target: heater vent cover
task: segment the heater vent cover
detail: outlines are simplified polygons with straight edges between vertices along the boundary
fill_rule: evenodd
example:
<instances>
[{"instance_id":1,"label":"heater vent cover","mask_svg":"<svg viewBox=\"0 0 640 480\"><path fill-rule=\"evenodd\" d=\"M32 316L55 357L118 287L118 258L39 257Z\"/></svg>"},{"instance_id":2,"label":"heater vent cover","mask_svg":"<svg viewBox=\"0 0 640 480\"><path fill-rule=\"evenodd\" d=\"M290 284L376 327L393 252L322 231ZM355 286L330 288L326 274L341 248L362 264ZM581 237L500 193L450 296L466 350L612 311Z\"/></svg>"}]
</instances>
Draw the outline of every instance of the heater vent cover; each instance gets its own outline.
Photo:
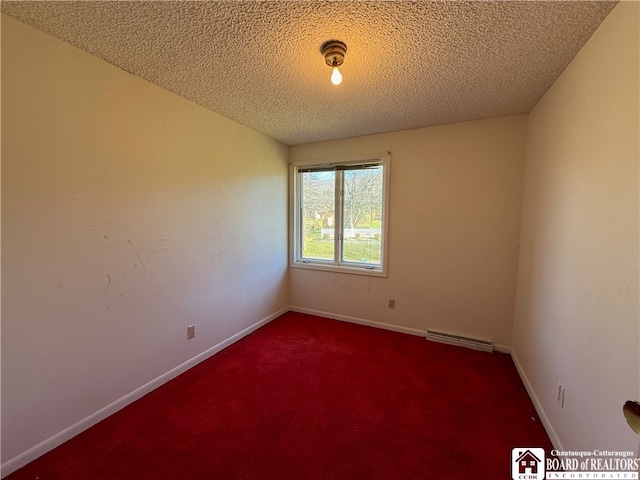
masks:
<instances>
[{"instance_id":1,"label":"heater vent cover","mask_svg":"<svg viewBox=\"0 0 640 480\"><path fill-rule=\"evenodd\" d=\"M427 330L426 339L435 342L464 347L487 352L493 352L493 342L489 340L480 339L432 330Z\"/></svg>"}]
</instances>

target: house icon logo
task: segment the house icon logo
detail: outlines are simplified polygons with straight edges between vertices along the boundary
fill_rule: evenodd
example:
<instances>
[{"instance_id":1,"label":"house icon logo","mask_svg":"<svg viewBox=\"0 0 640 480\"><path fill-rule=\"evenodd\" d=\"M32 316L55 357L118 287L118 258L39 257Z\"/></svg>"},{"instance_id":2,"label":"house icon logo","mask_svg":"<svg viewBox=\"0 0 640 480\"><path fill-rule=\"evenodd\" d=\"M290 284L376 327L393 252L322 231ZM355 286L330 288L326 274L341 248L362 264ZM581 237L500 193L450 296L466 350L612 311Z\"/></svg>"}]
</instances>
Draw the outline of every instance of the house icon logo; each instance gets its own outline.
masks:
<instances>
[{"instance_id":1,"label":"house icon logo","mask_svg":"<svg viewBox=\"0 0 640 480\"><path fill-rule=\"evenodd\" d=\"M544 480L545 476L545 451L541 448L531 448L521 447L512 449L512 480Z\"/></svg>"}]
</instances>

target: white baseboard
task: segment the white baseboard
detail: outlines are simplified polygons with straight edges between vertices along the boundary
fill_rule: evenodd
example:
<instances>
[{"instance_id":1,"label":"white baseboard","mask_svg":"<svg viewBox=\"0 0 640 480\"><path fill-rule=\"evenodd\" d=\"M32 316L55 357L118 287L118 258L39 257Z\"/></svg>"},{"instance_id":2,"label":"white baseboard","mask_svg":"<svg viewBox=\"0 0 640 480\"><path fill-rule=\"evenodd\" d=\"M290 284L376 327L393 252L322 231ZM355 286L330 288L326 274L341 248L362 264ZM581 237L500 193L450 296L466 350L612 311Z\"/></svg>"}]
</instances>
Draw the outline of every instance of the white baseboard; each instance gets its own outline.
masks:
<instances>
[{"instance_id":1,"label":"white baseboard","mask_svg":"<svg viewBox=\"0 0 640 480\"><path fill-rule=\"evenodd\" d=\"M347 316L323 311L315 310L303 307L291 306L290 305L289 310L295 312L303 313L347 322L393 331L404 333L416 336L426 337L426 330L416 329L389 324L382 323L354 317ZM511 354L511 347L498 344L493 345L495 351L500 353Z\"/></svg>"},{"instance_id":2,"label":"white baseboard","mask_svg":"<svg viewBox=\"0 0 640 480\"><path fill-rule=\"evenodd\" d=\"M290 310L285 307L199 354L138 388L126 395L81 420L4 463L0 466L1 478L3 478L67 441L147 394L234 343Z\"/></svg>"},{"instance_id":3,"label":"white baseboard","mask_svg":"<svg viewBox=\"0 0 640 480\"><path fill-rule=\"evenodd\" d=\"M511 356L521 379L529 396L554 447L557 450L563 451L564 449L560 440L542 406L524 370L517 357L516 352L512 350L511 352Z\"/></svg>"},{"instance_id":4,"label":"white baseboard","mask_svg":"<svg viewBox=\"0 0 640 480\"><path fill-rule=\"evenodd\" d=\"M303 313L316 316L367 326L418 336L426 337L426 331L417 329L382 323L369 320L321 311L305 308L304 307L290 306L288 310L295 312Z\"/></svg>"},{"instance_id":5,"label":"white baseboard","mask_svg":"<svg viewBox=\"0 0 640 480\"><path fill-rule=\"evenodd\" d=\"M493 350L497 352L506 354L511 355L512 351L511 347L499 344L493 344Z\"/></svg>"},{"instance_id":6,"label":"white baseboard","mask_svg":"<svg viewBox=\"0 0 640 480\"><path fill-rule=\"evenodd\" d=\"M67 428L17 456L0 465L1 479L67 441L169 381L280 316L288 311L303 313L351 323L403 333L416 336L426 337L426 330L415 329L322 311L294 306L290 306L282 309L270 315L167 372ZM514 351L509 346L499 345L494 345L495 351L511 355L517 370L531 400L555 448L559 450L563 450L561 443L539 401Z\"/></svg>"}]
</instances>

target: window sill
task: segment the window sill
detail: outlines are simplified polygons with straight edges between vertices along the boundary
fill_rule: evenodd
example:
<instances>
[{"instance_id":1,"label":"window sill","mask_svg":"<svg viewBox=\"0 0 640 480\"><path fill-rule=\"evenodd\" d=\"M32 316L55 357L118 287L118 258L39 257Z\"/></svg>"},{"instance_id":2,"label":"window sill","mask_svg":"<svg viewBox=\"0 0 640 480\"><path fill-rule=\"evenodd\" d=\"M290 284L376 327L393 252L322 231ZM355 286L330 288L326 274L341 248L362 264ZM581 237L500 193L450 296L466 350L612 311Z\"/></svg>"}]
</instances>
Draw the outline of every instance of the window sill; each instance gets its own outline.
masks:
<instances>
[{"instance_id":1,"label":"window sill","mask_svg":"<svg viewBox=\"0 0 640 480\"><path fill-rule=\"evenodd\" d=\"M349 266L309 262L296 261L290 263L290 267L303 269L323 271L337 273L342 273L368 276L383 277L387 277L387 272L380 268L369 268L357 266Z\"/></svg>"}]
</instances>

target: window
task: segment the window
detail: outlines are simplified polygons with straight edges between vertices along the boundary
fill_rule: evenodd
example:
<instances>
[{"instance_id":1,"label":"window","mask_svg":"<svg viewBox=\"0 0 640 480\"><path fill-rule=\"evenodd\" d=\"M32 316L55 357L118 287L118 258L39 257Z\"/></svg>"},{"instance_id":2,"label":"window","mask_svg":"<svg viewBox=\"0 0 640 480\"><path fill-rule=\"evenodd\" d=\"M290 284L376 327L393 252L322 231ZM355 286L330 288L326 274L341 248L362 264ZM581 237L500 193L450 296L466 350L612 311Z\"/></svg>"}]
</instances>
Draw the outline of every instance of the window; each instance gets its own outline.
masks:
<instances>
[{"instance_id":1,"label":"window","mask_svg":"<svg viewBox=\"0 0 640 480\"><path fill-rule=\"evenodd\" d=\"M381 155L323 162L300 162L292 164L293 208L293 225L292 266L297 267L386 276L386 256L388 212L388 183L390 163L390 155L386 153Z\"/></svg>"}]
</instances>

